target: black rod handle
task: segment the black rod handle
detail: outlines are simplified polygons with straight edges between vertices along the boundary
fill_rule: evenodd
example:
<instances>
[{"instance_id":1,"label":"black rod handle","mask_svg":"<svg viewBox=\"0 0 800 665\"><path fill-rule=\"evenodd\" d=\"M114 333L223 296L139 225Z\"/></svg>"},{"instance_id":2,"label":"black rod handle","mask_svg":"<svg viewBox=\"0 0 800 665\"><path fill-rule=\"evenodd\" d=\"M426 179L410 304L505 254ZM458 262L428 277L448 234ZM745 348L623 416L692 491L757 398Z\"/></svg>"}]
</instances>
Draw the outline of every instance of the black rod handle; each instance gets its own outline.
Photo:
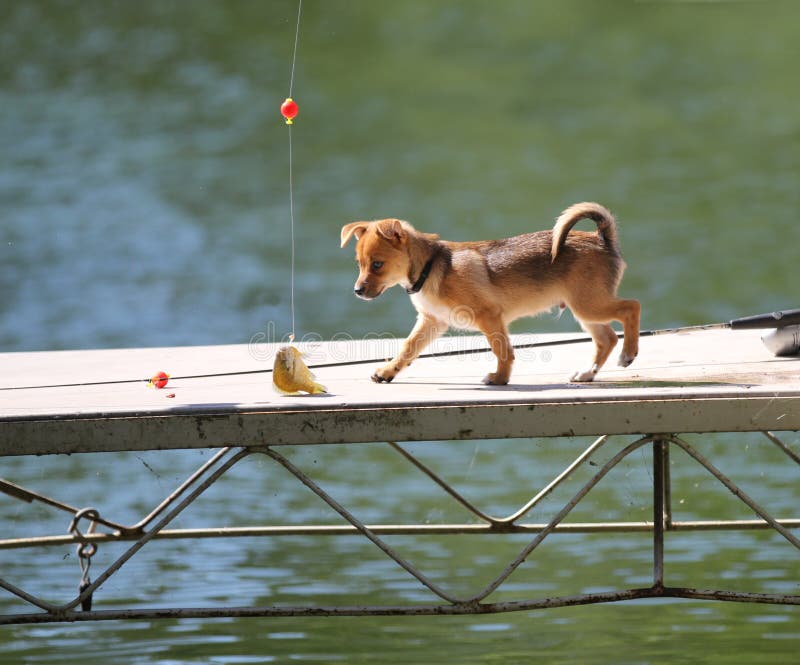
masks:
<instances>
[{"instance_id":1,"label":"black rod handle","mask_svg":"<svg viewBox=\"0 0 800 665\"><path fill-rule=\"evenodd\" d=\"M800 309L793 309L779 311L735 319L730 322L730 327L734 330L768 328L780 328L791 325L800 325Z\"/></svg>"}]
</instances>

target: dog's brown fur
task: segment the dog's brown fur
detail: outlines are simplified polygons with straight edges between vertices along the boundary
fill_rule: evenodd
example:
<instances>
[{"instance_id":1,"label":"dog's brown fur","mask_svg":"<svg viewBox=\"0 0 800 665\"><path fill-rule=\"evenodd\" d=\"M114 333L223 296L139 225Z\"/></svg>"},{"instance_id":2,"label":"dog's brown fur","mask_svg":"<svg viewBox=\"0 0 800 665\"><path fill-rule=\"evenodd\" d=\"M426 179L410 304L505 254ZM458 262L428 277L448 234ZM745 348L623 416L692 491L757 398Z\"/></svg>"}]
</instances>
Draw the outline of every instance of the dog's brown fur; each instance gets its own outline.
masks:
<instances>
[{"instance_id":1,"label":"dog's brown fur","mask_svg":"<svg viewBox=\"0 0 800 665\"><path fill-rule=\"evenodd\" d=\"M485 384L504 385L509 381L515 354L506 328L511 321L566 304L595 341L596 351L591 368L573 374L571 381L592 381L619 340L608 322L615 320L623 323L624 342L619 364L627 367L638 354L640 302L615 296L625 267L618 245L615 219L607 209L596 203L579 203L568 208L559 216L552 231L540 231L506 239L474 242L443 242L437 235L419 232L406 222L394 219L345 224L340 233L343 248L354 235L357 240L356 253L360 271L354 289L357 296L370 301L398 283L406 288L418 313L417 322L397 356L371 375L375 382L389 382L415 359L424 348L451 327L481 330L485 334L496 357L498 368L483 379ZM597 223L597 232L570 231L575 224L587 218ZM430 273L423 278L426 266Z\"/></svg>"}]
</instances>

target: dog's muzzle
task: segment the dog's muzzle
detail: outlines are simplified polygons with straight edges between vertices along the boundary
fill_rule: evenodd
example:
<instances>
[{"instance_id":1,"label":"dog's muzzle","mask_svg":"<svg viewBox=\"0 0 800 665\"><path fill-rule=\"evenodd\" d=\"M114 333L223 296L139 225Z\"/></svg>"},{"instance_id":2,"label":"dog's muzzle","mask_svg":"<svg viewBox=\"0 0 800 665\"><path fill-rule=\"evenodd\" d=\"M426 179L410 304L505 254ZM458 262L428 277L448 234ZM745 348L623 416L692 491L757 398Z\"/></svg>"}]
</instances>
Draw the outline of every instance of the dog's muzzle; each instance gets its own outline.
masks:
<instances>
[{"instance_id":1,"label":"dog's muzzle","mask_svg":"<svg viewBox=\"0 0 800 665\"><path fill-rule=\"evenodd\" d=\"M361 299L369 300L373 297L366 295L366 287L362 284L357 283L354 287L354 295Z\"/></svg>"},{"instance_id":2,"label":"dog's muzzle","mask_svg":"<svg viewBox=\"0 0 800 665\"><path fill-rule=\"evenodd\" d=\"M357 282L354 287L354 294L359 298L365 300L371 300L379 296L384 291L382 289L376 293L369 293L366 283L361 283L361 284Z\"/></svg>"}]
</instances>

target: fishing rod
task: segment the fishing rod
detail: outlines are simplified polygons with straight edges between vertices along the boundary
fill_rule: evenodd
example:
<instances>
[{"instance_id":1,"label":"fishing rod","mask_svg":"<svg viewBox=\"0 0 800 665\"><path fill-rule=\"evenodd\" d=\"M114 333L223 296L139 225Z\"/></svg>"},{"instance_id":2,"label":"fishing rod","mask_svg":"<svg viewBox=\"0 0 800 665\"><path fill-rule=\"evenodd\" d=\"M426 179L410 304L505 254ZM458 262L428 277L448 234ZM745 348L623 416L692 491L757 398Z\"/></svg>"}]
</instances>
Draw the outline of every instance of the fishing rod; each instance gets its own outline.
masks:
<instances>
[{"instance_id":1,"label":"fishing rod","mask_svg":"<svg viewBox=\"0 0 800 665\"><path fill-rule=\"evenodd\" d=\"M735 319L725 322L640 331L640 337L647 337L721 329L741 330L770 329L774 331L761 338L765 345L774 355L795 355L800 353L800 309L789 309ZM63 384L2 387L0 391L53 388L63 388L141 383L147 384L151 379L125 379ZM558 346L592 342L592 337L585 336L574 338L518 344L513 346L515 350ZM179 376L171 376L169 380L211 378L273 373L272 367L263 369ZM419 359L436 358L491 352L489 347L468 348L420 354ZM385 358L371 358L309 365L309 369L349 366L382 362ZM624 338L624 334L619 334L619 338Z\"/></svg>"},{"instance_id":2,"label":"fishing rod","mask_svg":"<svg viewBox=\"0 0 800 665\"><path fill-rule=\"evenodd\" d=\"M722 329L742 330L749 329L775 329L795 325L800 325L800 309L791 309L734 319L728 322L671 328L649 331L642 331L639 336L652 336L656 335L687 332L703 330Z\"/></svg>"},{"instance_id":3,"label":"fishing rod","mask_svg":"<svg viewBox=\"0 0 800 665\"><path fill-rule=\"evenodd\" d=\"M800 354L800 309L778 311L735 319L728 322L642 332L639 336L651 336L663 334L718 329L744 330L757 329L773 329L761 338L766 348L776 356L790 356Z\"/></svg>"}]
</instances>

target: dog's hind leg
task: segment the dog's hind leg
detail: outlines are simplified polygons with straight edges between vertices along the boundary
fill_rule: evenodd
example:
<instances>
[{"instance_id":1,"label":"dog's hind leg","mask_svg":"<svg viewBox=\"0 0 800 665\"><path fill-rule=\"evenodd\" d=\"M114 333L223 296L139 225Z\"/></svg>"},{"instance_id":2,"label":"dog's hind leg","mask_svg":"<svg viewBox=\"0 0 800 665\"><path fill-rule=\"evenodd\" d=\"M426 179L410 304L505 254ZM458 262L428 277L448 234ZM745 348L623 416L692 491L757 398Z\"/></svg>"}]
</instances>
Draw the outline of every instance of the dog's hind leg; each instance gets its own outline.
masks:
<instances>
[{"instance_id":1,"label":"dog's hind leg","mask_svg":"<svg viewBox=\"0 0 800 665\"><path fill-rule=\"evenodd\" d=\"M584 372L578 372L572 377L572 381L590 381L605 362L618 340L617 334L606 322L617 321L622 322L624 333L623 348L618 361L619 365L625 367L631 364L638 354L640 315L641 306L637 300L617 298L610 294L599 302L595 293L593 301L582 298L575 298L568 302L576 318L592 337L597 347L595 361L591 369Z\"/></svg>"},{"instance_id":2,"label":"dog's hind leg","mask_svg":"<svg viewBox=\"0 0 800 665\"><path fill-rule=\"evenodd\" d=\"M614 302L615 312L614 318L623 324L624 336L623 348L618 359L618 365L624 367L629 366L638 355L641 306L637 300L630 299L624 300L621 299Z\"/></svg>"},{"instance_id":3,"label":"dog's hind leg","mask_svg":"<svg viewBox=\"0 0 800 665\"><path fill-rule=\"evenodd\" d=\"M419 314L415 325L408 337L403 343L400 351L395 358L376 370L371 377L373 381L380 383L385 382L391 382L400 371L412 363L427 346L445 332L448 327L447 323L423 314Z\"/></svg>"},{"instance_id":4,"label":"dog's hind leg","mask_svg":"<svg viewBox=\"0 0 800 665\"><path fill-rule=\"evenodd\" d=\"M596 348L595 355L592 366L588 370L576 372L570 379L573 382L588 382L593 381L599 370L607 360L611 352L618 342L618 338L616 333L611 326L605 323L591 323L581 322L582 327L589 333L593 340Z\"/></svg>"}]
</instances>

